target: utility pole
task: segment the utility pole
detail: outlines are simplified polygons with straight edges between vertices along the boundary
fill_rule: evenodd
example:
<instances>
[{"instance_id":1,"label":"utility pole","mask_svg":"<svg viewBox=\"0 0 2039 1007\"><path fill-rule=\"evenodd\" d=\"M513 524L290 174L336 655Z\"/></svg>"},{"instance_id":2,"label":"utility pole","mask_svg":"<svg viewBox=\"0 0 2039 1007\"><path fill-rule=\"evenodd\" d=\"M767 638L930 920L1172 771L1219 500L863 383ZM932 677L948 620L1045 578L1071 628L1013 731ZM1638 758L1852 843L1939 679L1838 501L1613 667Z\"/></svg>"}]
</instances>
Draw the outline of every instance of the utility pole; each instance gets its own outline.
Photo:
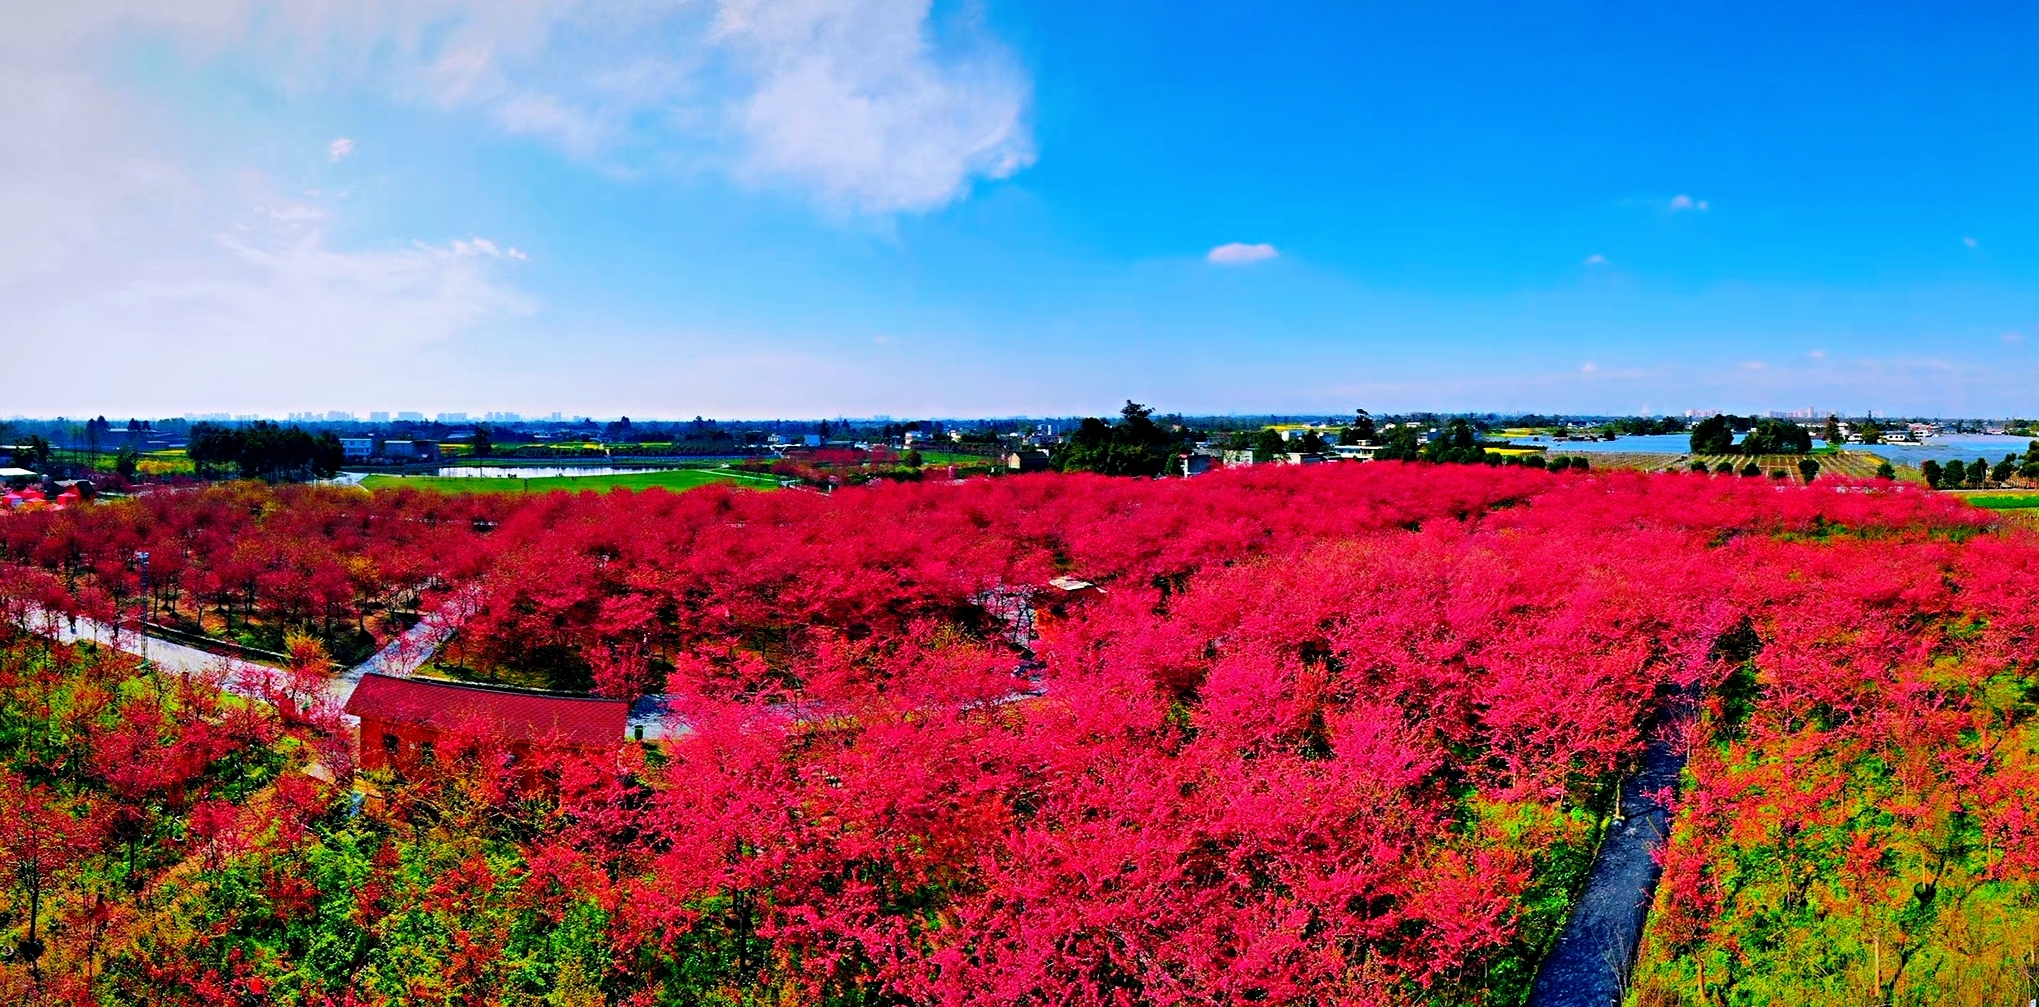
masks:
<instances>
[{"instance_id":1,"label":"utility pole","mask_svg":"<svg viewBox=\"0 0 2039 1007\"><path fill-rule=\"evenodd\" d=\"M146 551L137 551L136 556L140 571L142 591L144 596L144 609L138 629L141 640L141 658L144 666L148 664L147 645L147 625L150 614L151 596L149 592L149 567L150 553Z\"/></svg>"}]
</instances>

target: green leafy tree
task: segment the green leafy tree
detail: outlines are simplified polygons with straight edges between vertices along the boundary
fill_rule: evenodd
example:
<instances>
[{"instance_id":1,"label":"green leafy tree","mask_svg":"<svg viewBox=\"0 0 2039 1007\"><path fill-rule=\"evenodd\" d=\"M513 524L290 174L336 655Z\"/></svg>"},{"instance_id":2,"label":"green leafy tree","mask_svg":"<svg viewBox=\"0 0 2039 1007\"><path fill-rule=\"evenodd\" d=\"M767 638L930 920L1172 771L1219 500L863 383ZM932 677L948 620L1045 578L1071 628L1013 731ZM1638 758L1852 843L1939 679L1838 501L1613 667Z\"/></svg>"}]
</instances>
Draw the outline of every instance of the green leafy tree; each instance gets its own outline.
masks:
<instances>
[{"instance_id":1,"label":"green leafy tree","mask_svg":"<svg viewBox=\"0 0 2039 1007\"><path fill-rule=\"evenodd\" d=\"M1118 422L1109 424L1095 417L1086 418L1058 450L1054 459L1055 466L1062 471L1085 471L1111 475L1158 476L1165 470L1177 437L1152 420L1152 408L1128 400L1122 409Z\"/></svg>"},{"instance_id":2,"label":"green leafy tree","mask_svg":"<svg viewBox=\"0 0 2039 1007\"><path fill-rule=\"evenodd\" d=\"M1288 444L1275 429L1267 428L1259 431L1253 441L1252 447L1255 462L1265 462L1285 455L1289 449Z\"/></svg>"},{"instance_id":3,"label":"green leafy tree","mask_svg":"<svg viewBox=\"0 0 2039 1007\"><path fill-rule=\"evenodd\" d=\"M49 441L41 435L31 435L15 447L13 464L18 467L35 469L39 471L46 469L51 460L51 447Z\"/></svg>"},{"instance_id":4,"label":"green leafy tree","mask_svg":"<svg viewBox=\"0 0 2039 1007\"><path fill-rule=\"evenodd\" d=\"M214 477L230 470L242 478L278 482L332 477L344 461L344 451L337 437L328 430L315 435L297 426L283 427L268 421L259 421L240 428L208 423L193 424L186 452L201 477Z\"/></svg>"},{"instance_id":5,"label":"green leafy tree","mask_svg":"<svg viewBox=\"0 0 2039 1007\"><path fill-rule=\"evenodd\" d=\"M1793 421L1767 418L1757 422L1740 446L1741 453L1751 455L1782 454L1803 454L1811 451L1811 434Z\"/></svg>"},{"instance_id":6,"label":"green leafy tree","mask_svg":"<svg viewBox=\"0 0 2039 1007\"><path fill-rule=\"evenodd\" d=\"M1339 443L1349 445L1372 443L1378 438L1378 432L1373 419L1366 409L1358 409L1356 413L1356 418L1353 424L1345 428L1340 434Z\"/></svg>"},{"instance_id":7,"label":"green leafy tree","mask_svg":"<svg viewBox=\"0 0 2039 1007\"><path fill-rule=\"evenodd\" d=\"M1762 474L1762 470L1753 460L1744 464L1740 471L1741 477L1758 477Z\"/></svg>"},{"instance_id":8,"label":"green leafy tree","mask_svg":"<svg viewBox=\"0 0 2039 1007\"><path fill-rule=\"evenodd\" d=\"M1467 463L1484 461L1484 450L1480 447L1477 435L1471 424L1463 418L1455 418L1448 423L1440 436L1424 447L1422 454L1424 460L1435 462Z\"/></svg>"},{"instance_id":9,"label":"green leafy tree","mask_svg":"<svg viewBox=\"0 0 2039 1007\"><path fill-rule=\"evenodd\" d=\"M1879 463L1876 472L1876 479L1893 480L1896 478L1896 471L1889 462L1885 461Z\"/></svg>"},{"instance_id":10,"label":"green leafy tree","mask_svg":"<svg viewBox=\"0 0 2039 1007\"><path fill-rule=\"evenodd\" d=\"M1826 420L1821 433L1821 439L1828 445L1837 445L1843 442L1844 438L1841 432L1838 417L1830 414Z\"/></svg>"},{"instance_id":11,"label":"green leafy tree","mask_svg":"<svg viewBox=\"0 0 2039 1007\"><path fill-rule=\"evenodd\" d=\"M1927 459L1920 466L1922 476L1930 488L1939 489L1945 476L1942 466L1936 460Z\"/></svg>"},{"instance_id":12,"label":"green leafy tree","mask_svg":"<svg viewBox=\"0 0 2039 1007\"><path fill-rule=\"evenodd\" d=\"M1722 461L1717 464L1714 470L1717 474L1730 475L1734 473L1736 468L1733 462L1729 461Z\"/></svg>"},{"instance_id":13,"label":"green leafy tree","mask_svg":"<svg viewBox=\"0 0 2039 1007\"><path fill-rule=\"evenodd\" d=\"M1797 467L1804 481L1811 484L1818 476L1821 468L1819 461L1812 458L1805 458L1800 460Z\"/></svg>"},{"instance_id":14,"label":"green leafy tree","mask_svg":"<svg viewBox=\"0 0 2039 1007\"><path fill-rule=\"evenodd\" d=\"M128 445L122 447L116 455L115 464L116 473L124 480L133 480L137 474L139 457L135 447Z\"/></svg>"},{"instance_id":15,"label":"green leafy tree","mask_svg":"<svg viewBox=\"0 0 2039 1007\"><path fill-rule=\"evenodd\" d=\"M1404 423L1384 431L1381 450L1377 451L1374 457L1379 460L1414 461L1421 459L1424 446L1421 433L1415 425Z\"/></svg>"},{"instance_id":16,"label":"green leafy tree","mask_svg":"<svg viewBox=\"0 0 2039 1007\"><path fill-rule=\"evenodd\" d=\"M1734 433L1729 416L1715 415L1704 419L1693 427L1688 441L1692 454L1719 455L1732 452L1734 447Z\"/></svg>"}]
</instances>

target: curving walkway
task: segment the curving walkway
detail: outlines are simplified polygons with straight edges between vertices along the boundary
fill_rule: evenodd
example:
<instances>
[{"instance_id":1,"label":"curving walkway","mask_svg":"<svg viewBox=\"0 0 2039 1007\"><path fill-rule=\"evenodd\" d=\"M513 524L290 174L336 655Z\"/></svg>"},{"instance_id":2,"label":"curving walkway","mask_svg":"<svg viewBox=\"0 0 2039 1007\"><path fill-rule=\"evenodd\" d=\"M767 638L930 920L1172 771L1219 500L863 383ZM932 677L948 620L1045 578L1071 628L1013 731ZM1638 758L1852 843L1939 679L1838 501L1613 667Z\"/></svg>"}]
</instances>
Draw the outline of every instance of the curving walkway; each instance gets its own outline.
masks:
<instances>
[{"instance_id":1,"label":"curving walkway","mask_svg":"<svg viewBox=\"0 0 2039 1007\"><path fill-rule=\"evenodd\" d=\"M1641 771L1621 783L1621 804L1627 819L1609 826L1572 916L1540 968L1527 1003L1531 1007L1607 1007L1622 1001L1661 868L1652 855L1669 836L1670 816L1666 809L1645 795L1661 790L1675 793L1686 758L1667 742L1658 738L1647 745Z\"/></svg>"},{"instance_id":2,"label":"curving walkway","mask_svg":"<svg viewBox=\"0 0 2039 1007\"><path fill-rule=\"evenodd\" d=\"M43 625L48 636L65 643L88 641L133 654L145 654L151 664L179 675L225 673L224 689L235 694L259 699L270 695L278 669L151 636L144 642L140 634L87 619L34 613L29 618L30 625ZM477 608L477 594L472 590L456 595L360 664L341 671L326 683L325 696L342 708L365 674L374 673L403 677L425 664Z\"/></svg>"}]
</instances>

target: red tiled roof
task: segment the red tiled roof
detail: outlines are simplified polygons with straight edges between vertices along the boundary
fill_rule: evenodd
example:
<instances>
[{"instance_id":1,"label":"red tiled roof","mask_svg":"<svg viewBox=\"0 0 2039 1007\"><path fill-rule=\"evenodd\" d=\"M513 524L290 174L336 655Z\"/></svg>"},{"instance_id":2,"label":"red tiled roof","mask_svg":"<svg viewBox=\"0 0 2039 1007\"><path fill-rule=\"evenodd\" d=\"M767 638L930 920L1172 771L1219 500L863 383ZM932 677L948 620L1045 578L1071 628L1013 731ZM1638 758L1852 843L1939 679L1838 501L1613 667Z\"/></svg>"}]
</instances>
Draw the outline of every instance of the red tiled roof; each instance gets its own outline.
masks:
<instances>
[{"instance_id":1,"label":"red tiled roof","mask_svg":"<svg viewBox=\"0 0 2039 1007\"><path fill-rule=\"evenodd\" d=\"M365 674L344 707L348 715L420 724L444 731L464 729L482 730L508 741L594 746L622 744L630 705L627 701L551 695L524 691Z\"/></svg>"}]
</instances>

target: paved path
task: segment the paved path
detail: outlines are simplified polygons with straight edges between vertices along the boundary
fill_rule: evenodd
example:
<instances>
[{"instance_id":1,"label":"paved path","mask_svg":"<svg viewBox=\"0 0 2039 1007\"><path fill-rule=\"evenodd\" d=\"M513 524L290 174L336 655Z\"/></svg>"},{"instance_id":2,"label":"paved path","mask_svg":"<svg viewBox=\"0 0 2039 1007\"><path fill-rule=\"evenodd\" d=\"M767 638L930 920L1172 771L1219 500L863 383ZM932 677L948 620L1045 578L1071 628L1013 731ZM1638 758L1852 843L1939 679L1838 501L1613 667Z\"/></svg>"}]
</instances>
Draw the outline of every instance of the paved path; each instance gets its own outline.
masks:
<instances>
[{"instance_id":1,"label":"paved path","mask_svg":"<svg viewBox=\"0 0 2039 1007\"><path fill-rule=\"evenodd\" d=\"M83 618L72 619L60 616L55 618L56 628L51 635L60 642L71 643L90 641L109 648L136 654L146 653L148 660L159 668L183 675L209 674L221 670L227 671L227 690L238 694L253 695L278 671L270 667L216 654L183 644L153 637L144 642L137 633Z\"/></svg>"},{"instance_id":2,"label":"paved path","mask_svg":"<svg viewBox=\"0 0 2039 1007\"><path fill-rule=\"evenodd\" d=\"M1686 759L1666 742L1652 739L1645 751L1642 771L1621 783L1621 805L1627 820L1610 825L1574 913L1539 970L1528 1001L1529 1007L1607 1007L1621 1001L1661 870L1652 854L1669 836L1669 813L1645 795L1668 788L1674 794Z\"/></svg>"},{"instance_id":3,"label":"paved path","mask_svg":"<svg viewBox=\"0 0 2039 1007\"><path fill-rule=\"evenodd\" d=\"M52 635L61 642L72 643L87 640L129 653L144 654L155 666L184 676L225 672L224 688L238 695L265 698L271 695L283 672L272 667L214 653L152 636L144 642L137 633L90 620L32 615L30 624L55 622ZM471 590L458 594L360 664L343 670L328 681L324 694L342 708L364 675L372 673L405 677L427 662L477 608L478 593Z\"/></svg>"}]
</instances>

